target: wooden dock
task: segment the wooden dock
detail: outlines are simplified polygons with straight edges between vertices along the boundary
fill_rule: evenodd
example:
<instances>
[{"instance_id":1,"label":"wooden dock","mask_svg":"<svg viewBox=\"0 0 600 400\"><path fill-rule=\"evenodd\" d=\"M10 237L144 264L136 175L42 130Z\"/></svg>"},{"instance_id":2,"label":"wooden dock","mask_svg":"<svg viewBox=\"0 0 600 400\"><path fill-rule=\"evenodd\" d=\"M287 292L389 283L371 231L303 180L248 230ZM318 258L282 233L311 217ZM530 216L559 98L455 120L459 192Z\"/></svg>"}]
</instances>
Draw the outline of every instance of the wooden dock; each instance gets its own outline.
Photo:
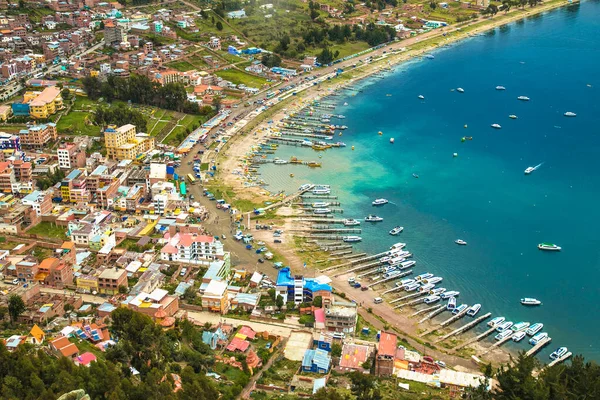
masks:
<instances>
[{"instance_id":1,"label":"wooden dock","mask_svg":"<svg viewBox=\"0 0 600 400\"><path fill-rule=\"evenodd\" d=\"M532 348L528 351L526 352L526 356L531 356L535 354L541 350L544 347L550 343L552 339L551 337L548 337L542 340Z\"/></svg>"},{"instance_id":2,"label":"wooden dock","mask_svg":"<svg viewBox=\"0 0 600 400\"><path fill-rule=\"evenodd\" d=\"M553 366L566 360L572 356L572 352L567 352L563 357L556 359L549 363L546 368L552 367Z\"/></svg>"},{"instance_id":3,"label":"wooden dock","mask_svg":"<svg viewBox=\"0 0 600 400\"><path fill-rule=\"evenodd\" d=\"M391 304L404 300L414 299L413 298L429 295L427 294L429 293L425 293L418 292L408 295L390 301L390 305ZM397 307L394 308L398 308L398 305Z\"/></svg>"},{"instance_id":4,"label":"wooden dock","mask_svg":"<svg viewBox=\"0 0 600 400\"><path fill-rule=\"evenodd\" d=\"M409 270L393 276L379 280L368 285L366 286L369 287L386 282L392 280L404 277L405 276L409 275L414 271L410 270Z\"/></svg>"},{"instance_id":5,"label":"wooden dock","mask_svg":"<svg viewBox=\"0 0 600 400\"><path fill-rule=\"evenodd\" d=\"M368 269L380 264L378 260L373 262L355 267L349 270L338 273L333 276L335 277L349 273L360 271L366 269Z\"/></svg>"},{"instance_id":6,"label":"wooden dock","mask_svg":"<svg viewBox=\"0 0 600 400\"><path fill-rule=\"evenodd\" d=\"M351 266L362 263L381 258L381 257L385 256L386 253L381 253L369 256L356 260L351 261L347 263L341 264L334 266L332 266L322 271L322 272L326 272L337 269ZM349 272L351 271L346 271Z\"/></svg>"},{"instance_id":7,"label":"wooden dock","mask_svg":"<svg viewBox=\"0 0 600 400\"><path fill-rule=\"evenodd\" d=\"M426 308L419 310L412 314L410 315L412 316L410 317L419 315L425 312L427 312L436 309L440 307L439 304L437 304L432 307ZM445 305L444 306L445 308Z\"/></svg>"},{"instance_id":8,"label":"wooden dock","mask_svg":"<svg viewBox=\"0 0 600 400\"><path fill-rule=\"evenodd\" d=\"M443 341L444 340L452 336L457 335L471 329L484 320L490 317L491 313L489 312L484 315L481 316L459 328L443 336L436 341L437 342Z\"/></svg>"},{"instance_id":9,"label":"wooden dock","mask_svg":"<svg viewBox=\"0 0 600 400\"><path fill-rule=\"evenodd\" d=\"M446 310L446 306L445 304L441 306L440 306L431 312L426 316L418 322L420 324L432 318L437 315Z\"/></svg>"},{"instance_id":10,"label":"wooden dock","mask_svg":"<svg viewBox=\"0 0 600 400\"><path fill-rule=\"evenodd\" d=\"M494 343L484 351L479 354L480 356L488 353L494 349L497 348L510 340L512 340L512 336L514 336L512 334Z\"/></svg>"},{"instance_id":11,"label":"wooden dock","mask_svg":"<svg viewBox=\"0 0 600 400\"><path fill-rule=\"evenodd\" d=\"M439 324L443 327L448 325L452 323L466 315L466 314L468 310L468 306L467 308L459 313L444 321Z\"/></svg>"},{"instance_id":12,"label":"wooden dock","mask_svg":"<svg viewBox=\"0 0 600 400\"><path fill-rule=\"evenodd\" d=\"M382 291L382 295L384 295L393 292L405 289L402 287L404 286L398 286L387 290L383 292Z\"/></svg>"},{"instance_id":13,"label":"wooden dock","mask_svg":"<svg viewBox=\"0 0 600 400\"><path fill-rule=\"evenodd\" d=\"M479 341L484 338L488 336L495 331L496 327L493 327L489 329L473 338L470 339L466 342L456 347L455 350L459 350L475 342Z\"/></svg>"}]
</instances>

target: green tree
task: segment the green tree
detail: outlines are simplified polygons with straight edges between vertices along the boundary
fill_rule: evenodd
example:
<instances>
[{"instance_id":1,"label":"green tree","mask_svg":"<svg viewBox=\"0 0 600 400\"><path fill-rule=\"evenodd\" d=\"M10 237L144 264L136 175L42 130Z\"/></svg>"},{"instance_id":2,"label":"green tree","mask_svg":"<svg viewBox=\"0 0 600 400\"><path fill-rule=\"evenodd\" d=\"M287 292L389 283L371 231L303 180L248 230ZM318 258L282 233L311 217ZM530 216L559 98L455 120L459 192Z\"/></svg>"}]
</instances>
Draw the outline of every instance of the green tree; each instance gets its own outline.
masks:
<instances>
[{"instance_id":1,"label":"green tree","mask_svg":"<svg viewBox=\"0 0 600 400\"><path fill-rule=\"evenodd\" d=\"M196 290L192 285L185 290L183 297L188 303L192 303L196 298L197 294L196 295Z\"/></svg>"},{"instance_id":2,"label":"green tree","mask_svg":"<svg viewBox=\"0 0 600 400\"><path fill-rule=\"evenodd\" d=\"M322 296L317 296L313 299L313 303L312 305L316 307L321 308L322 306Z\"/></svg>"},{"instance_id":3,"label":"green tree","mask_svg":"<svg viewBox=\"0 0 600 400\"><path fill-rule=\"evenodd\" d=\"M347 395L343 395L336 390L335 388L331 387L323 387L312 396L312 400L349 400L351 396Z\"/></svg>"},{"instance_id":4,"label":"green tree","mask_svg":"<svg viewBox=\"0 0 600 400\"><path fill-rule=\"evenodd\" d=\"M342 354L342 346L338 343L333 343L331 349L331 355L335 357L340 357Z\"/></svg>"},{"instance_id":5,"label":"green tree","mask_svg":"<svg viewBox=\"0 0 600 400\"><path fill-rule=\"evenodd\" d=\"M123 285L120 285L118 288L118 292L121 294L126 294L128 291L128 287Z\"/></svg>"},{"instance_id":6,"label":"green tree","mask_svg":"<svg viewBox=\"0 0 600 400\"><path fill-rule=\"evenodd\" d=\"M26 309L25 303L21 297L16 294L14 294L9 297L8 306L8 312L10 317L11 323L14 323L17 319Z\"/></svg>"},{"instance_id":7,"label":"green tree","mask_svg":"<svg viewBox=\"0 0 600 400\"><path fill-rule=\"evenodd\" d=\"M222 102L220 97L216 96L214 96L212 101L212 105L218 113L221 109Z\"/></svg>"},{"instance_id":8,"label":"green tree","mask_svg":"<svg viewBox=\"0 0 600 400\"><path fill-rule=\"evenodd\" d=\"M282 308L284 304L284 300L282 296L281 295L277 295L276 300L276 306L280 309Z\"/></svg>"},{"instance_id":9,"label":"green tree","mask_svg":"<svg viewBox=\"0 0 600 400\"><path fill-rule=\"evenodd\" d=\"M222 31L223 29L223 23L222 25L221 21L217 21L216 26L217 30Z\"/></svg>"}]
</instances>

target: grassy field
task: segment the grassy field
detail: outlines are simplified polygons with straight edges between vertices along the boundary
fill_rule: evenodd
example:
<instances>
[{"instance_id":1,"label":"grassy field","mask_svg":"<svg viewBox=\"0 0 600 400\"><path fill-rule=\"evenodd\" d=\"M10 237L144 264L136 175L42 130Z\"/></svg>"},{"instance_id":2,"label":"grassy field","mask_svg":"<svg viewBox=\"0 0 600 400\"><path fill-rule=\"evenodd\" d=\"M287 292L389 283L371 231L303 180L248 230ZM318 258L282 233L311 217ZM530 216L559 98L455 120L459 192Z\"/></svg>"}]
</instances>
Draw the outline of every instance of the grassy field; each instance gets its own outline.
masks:
<instances>
[{"instance_id":1,"label":"grassy field","mask_svg":"<svg viewBox=\"0 0 600 400\"><path fill-rule=\"evenodd\" d=\"M163 143L171 145L179 145L180 140L177 138L182 135L187 135L187 130L192 131L195 127L199 127L204 121L205 123L206 118L198 115L185 115L178 123L178 124L171 132L163 141Z\"/></svg>"},{"instance_id":2,"label":"grassy field","mask_svg":"<svg viewBox=\"0 0 600 400\"><path fill-rule=\"evenodd\" d=\"M67 114L62 116L57 124L57 131L61 134L72 134L90 136L100 136L100 126L91 125L92 121L91 120L93 116L88 112L82 111L72 111Z\"/></svg>"},{"instance_id":3,"label":"grassy field","mask_svg":"<svg viewBox=\"0 0 600 400\"><path fill-rule=\"evenodd\" d=\"M330 46L329 48L332 52L339 51L338 59L354 54L367 49L370 47L366 42L347 42L342 44L335 44ZM305 50L305 54L310 55L318 55L323 50L320 48L309 48Z\"/></svg>"},{"instance_id":4,"label":"grassy field","mask_svg":"<svg viewBox=\"0 0 600 400\"><path fill-rule=\"evenodd\" d=\"M43 237L52 238L56 238L66 240L67 238L65 234L65 227L58 226L49 222L40 222L39 224L32 228L26 232L30 234L35 234Z\"/></svg>"},{"instance_id":5,"label":"grassy field","mask_svg":"<svg viewBox=\"0 0 600 400\"><path fill-rule=\"evenodd\" d=\"M187 71L196 69L193 65L188 62L184 60L179 60L181 61L174 61L166 64L166 67L167 66L174 69L178 71L185 72Z\"/></svg>"},{"instance_id":6,"label":"grassy field","mask_svg":"<svg viewBox=\"0 0 600 400\"><path fill-rule=\"evenodd\" d=\"M239 70L231 68L227 70L222 70L215 72L216 75L235 84L244 84L249 87L260 88L267 83L267 80L263 78L255 76Z\"/></svg>"}]
</instances>

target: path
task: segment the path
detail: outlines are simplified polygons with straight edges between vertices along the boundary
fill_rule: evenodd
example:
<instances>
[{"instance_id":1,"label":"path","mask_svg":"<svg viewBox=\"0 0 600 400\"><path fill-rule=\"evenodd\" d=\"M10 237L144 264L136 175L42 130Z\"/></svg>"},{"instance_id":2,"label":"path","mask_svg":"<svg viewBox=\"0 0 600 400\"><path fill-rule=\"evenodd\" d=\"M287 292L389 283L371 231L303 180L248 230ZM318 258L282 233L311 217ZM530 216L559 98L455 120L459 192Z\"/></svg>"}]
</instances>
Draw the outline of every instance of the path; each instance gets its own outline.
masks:
<instances>
[{"instance_id":1,"label":"path","mask_svg":"<svg viewBox=\"0 0 600 400\"><path fill-rule=\"evenodd\" d=\"M242 391L238 397L238 399L248 399L256 382L262 375L264 371L270 368L275 361L279 355L280 349L285 347L287 340L283 340L279 345L277 349L273 353L265 365L261 369L260 371L252 376L249 382L246 386Z\"/></svg>"}]
</instances>

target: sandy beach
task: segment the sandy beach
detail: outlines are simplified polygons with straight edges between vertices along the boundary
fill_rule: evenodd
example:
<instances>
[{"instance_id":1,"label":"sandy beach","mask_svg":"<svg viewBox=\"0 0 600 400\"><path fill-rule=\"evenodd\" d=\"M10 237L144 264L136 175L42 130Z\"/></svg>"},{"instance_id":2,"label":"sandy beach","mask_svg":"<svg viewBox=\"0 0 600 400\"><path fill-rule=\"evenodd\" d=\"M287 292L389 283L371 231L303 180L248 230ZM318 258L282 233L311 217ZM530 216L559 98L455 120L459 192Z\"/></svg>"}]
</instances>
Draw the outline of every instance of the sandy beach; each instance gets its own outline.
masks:
<instances>
[{"instance_id":1,"label":"sandy beach","mask_svg":"<svg viewBox=\"0 0 600 400\"><path fill-rule=\"evenodd\" d=\"M316 99L328 95L344 86L353 84L391 66L410 60L436 49L518 20L569 4L565 1L551 1L535 7L523 10L515 9L507 14L499 14L493 18L483 18L457 26L448 27L443 30L435 30L416 37L394 43L360 57L374 56L373 62L360 65L355 68L349 69L359 59L353 59L329 68L343 68L344 72L341 78L333 79L307 89L294 96L279 103L252 121L252 125L236 133L220 151L216 160L219 167L219 178L223 186L235 194L236 199L250 201L257 204L278 199L260 186L248 186L248 182L243 176L243 161L246 154L258 143L264 142L273 130L285 117L302 109ZM347 282L348 275L340 273L340 276L332 276L334 288L339 292L345 293L348 298L368 307L384 321L393 321L389 326L406 335L412 345L416 347L419 343L431 341L432 335L425 339L418 336L434 326L429 322L417 325L418 318L408 317L415 311L410 308L400 311L385 303L373 306L372 302L373 292L350 289ZM292 231L294 208L286 206L277 209L275 225L285 231L284 245L277 246L277 251L292 267L293 272L307 274L312 273L303 268L303 251L308 250L296 248ZM443 353L444 359L448 359L458 365L474 368L475 364L464 358L467 354L435 345L435 349L427 348L427 353ZM507 350L495 349L484 356L486 361L497 363L509 361ZM261 240L271 246L273 239L266 231L251 230L257 240ZM480 354L489 344L485 346L480 343L474 343L469 346L471 350L469 354ZM468 340L473 334L469 333L460 337L461 342ZM333 70L323 71L322 75ZM425 346L417 348L422 351Z\"/></svg>"}]
</instances>

